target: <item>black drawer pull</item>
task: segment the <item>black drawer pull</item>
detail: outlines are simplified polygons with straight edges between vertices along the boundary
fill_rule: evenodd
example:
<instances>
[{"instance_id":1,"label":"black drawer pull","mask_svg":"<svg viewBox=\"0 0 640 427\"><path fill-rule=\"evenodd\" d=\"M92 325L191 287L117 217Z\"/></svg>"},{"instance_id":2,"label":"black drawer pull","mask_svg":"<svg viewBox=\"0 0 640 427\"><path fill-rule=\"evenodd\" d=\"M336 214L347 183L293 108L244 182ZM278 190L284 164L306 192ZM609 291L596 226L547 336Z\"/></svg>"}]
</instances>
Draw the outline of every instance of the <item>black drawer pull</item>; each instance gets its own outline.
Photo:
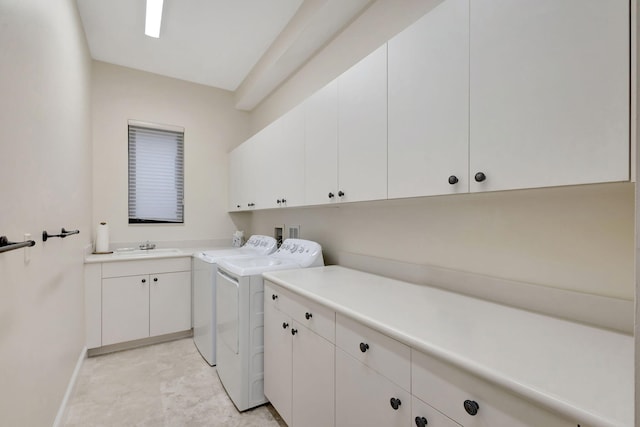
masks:
<instances>
[{"instance_id":1,"label":"black drawer pull","mask_svg":"<svg viewBox=\"0 0 640 427\"><path fill-rule=\"evenodd\" d=\"M391 406L394 410L398 410L401 405L401 403L400 399L395 398L391 398L390 400L390 404Z\"/></svg>"},{"instance_id":2,"label":"black drawer pull","mask_svg":"<svg viewBox=\"0 0 640 427\"><path fill-rule=\"evenodd\" d=\"M359 345L360 350L363 354L364 353L369 349L369 345L367 343L361 342Z\"/></svg>"},{"instance_id":3,"label":"black drawer pull","mask_svg":"<svg viewBox=\"0 0 640 427\"><path fill-rule=\"evenodd\" d=\"M478 403L474 401L470 400L465 400L463 406L464 404L464 408L469 415L474 416L478 413L479 407Z\"/></svg>"}]
</instances>

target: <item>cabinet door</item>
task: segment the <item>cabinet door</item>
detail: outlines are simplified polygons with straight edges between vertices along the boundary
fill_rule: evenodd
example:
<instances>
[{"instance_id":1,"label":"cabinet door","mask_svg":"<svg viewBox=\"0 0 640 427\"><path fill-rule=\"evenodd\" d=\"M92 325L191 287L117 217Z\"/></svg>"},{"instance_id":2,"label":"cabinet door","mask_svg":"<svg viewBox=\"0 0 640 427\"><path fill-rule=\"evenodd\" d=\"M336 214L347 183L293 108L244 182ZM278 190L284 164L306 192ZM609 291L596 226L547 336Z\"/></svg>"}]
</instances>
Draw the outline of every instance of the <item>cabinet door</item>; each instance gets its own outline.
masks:
<instances>
[{"instance_id":1,"label":"cabinet door","mask_svg":"<svg viewBox=\"0 0 640 427\"><path fill-rule=\"evenodd\" d=\"M340 200L347 201L379 200L387 198L387 45L385 44L341 75L338 79L338 173L339 191L344 193Z\"/></svg>"},{"instance_id":2,"label":"cabinet door","mask_svg":"<svg viewBox=\"0 0 640 427\"><path fill-rule=\"evenodd\" d=\"M293 426L318 427L334 426L334 390L335 346L331 343L309 329L294 321L294 327L297 332L293 337Z\"/></svg>"},{"instance_id":3,"label":"cabinet door","mask_svg":"<svg viewBox=\"0 0 640 427\"><path fill-rule=\"evenodd\" d=\"M111 278L102 279L102 346L149 337L149 275L144 275Z\"/></svg>"},{"instance_id":4,"label":"cabinet door","mask_svg":"<svg viewBox=\"0 0 640 427\"><path fill-rule=\"evenodd\" d=\"M282 313L269 301L265 301L264 308L264 394L278 412L287 425L292 426L292 337L291 333L292 323L290 317ZM265 298L271 297L265 291Z\"/></svg>"},{"instance_id":5,"label":"cabinet door","mask_svg":"<svg viewBox=\"0 0 640 427\"><path fill-rule=\"evenodd\" d=\"M228 194L229 211L238 211L243 210L247 202L244 199L245 196L243 187L245 179L244 174L246 173L245 169L245 160L243 156L246 146L242 145L230 152L228 157L229 171L229 196Z\"/></svg>"},{"instance_id":6,"label":"cabinet door","mask_svg":"<svg viewBox=\"0 0 640 427\"><path fill-rule=\"evenodd\" d=\"M190 272L177 272L171 273L155 274L150 276L149 307L149 335L153 336L188 330L191 328L191 287Z\"/></svg>"},{"instance_id":7,"label":"cabinet door","mask_svg":"<svg viewBox=\"0 0 640 427\"><path fill-rule=\"evenodd\" d=\"M311 205L325 204L337 201L338 181L338 82L334 80L307 99L305 104L305 205Z\"/></svg>"},{"instance_id":8,"label":"cabinet door","mask_svg":"<svg viewBox=\"0 0 640 427\"><path fill-rule=\"evenodd\" d=\"M470 14L470 191L495 190L629 180L629 0L572 0L472 0ZM472 178L481 171L487 178L478 183Z\"/></svg>"},{"instance_id":9,"label":"cabinet door","mask_svg":"<svg viewBox=\"0 0 640 427\"><path fill-rule=\"evenodd\" d=\"M338 348L336 348L336 369L335 373L336 383L335 401L336 427L367 427L371 426L404 427L409 426L411 421L411 397L409 393ZM401 403L395 410L391 405L391 399L398 399Z\"/></svg>"},{"instance_id":10,"label":"cabinet door","mask_svg":"<svg viewBox=\"0 0 640 427\"><path fill-rule=\"evenodd\" d=\"M304 163L305 121L305 115L304 106L301 104L286 114L280 119L282 122L282 135L276 145L274 171L276 175L276 200L274 200L278 207L287 207L300 206L304 204L304 182L305 178Z\"/></svg>"},{"instance_id":11,"label":"cabinet door","mask_svg":"<svg viewBox=\"0 0 640 427\"><path fill-rule=\"evenodd\" d=\"M279 192L278 187L280 168L275 150L281 145L282 131L282 119L278 119L267 126L252 137L250 148L250 160L248 173L254 190L251 209L264 209L277 207L276 202Z\"/></svg>"},{"instance_id":12,"label":"cabinet door","mask_svg":"<svg viewBox=\"0 0 640 427\"><path fill-rule=\"evenodd\" d=\"M446 0L388 43L388 130L389 134L388 141L388 198L397 198L468 192L469 54L469 0Z\"/></svg>"}]
</instances>

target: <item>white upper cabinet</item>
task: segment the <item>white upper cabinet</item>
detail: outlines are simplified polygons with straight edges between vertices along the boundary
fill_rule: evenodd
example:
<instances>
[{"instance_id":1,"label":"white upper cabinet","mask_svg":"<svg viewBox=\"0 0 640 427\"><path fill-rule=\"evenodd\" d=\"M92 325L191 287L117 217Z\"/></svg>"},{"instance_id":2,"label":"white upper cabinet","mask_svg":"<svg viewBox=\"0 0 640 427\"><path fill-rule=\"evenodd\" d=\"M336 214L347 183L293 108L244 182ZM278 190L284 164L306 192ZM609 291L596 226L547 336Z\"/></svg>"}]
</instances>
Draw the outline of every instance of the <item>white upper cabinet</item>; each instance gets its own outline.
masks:
<instances>
[{"instance_id":1,"label":"white upper cabinet","mask_svg":"<svg viewBox=\"0 0 640 427\"><path fill-rule=\"evenodd\" d=\"M338 183L338 87L336 79L307 99L304 104L305 110L305 203L309 205L325 204L337 201Z\"/></svg>"},{"instance_id":2,"label":"white upper cabinet","mask_svg":"<svg viewBox=\"0 0 640 427\"><path fill-rule=\"evenodd\" d=\"M629 180L629 1L625 0L471 0L470 6L470 190L475 191L510 189ZM485 174L486 180L477 183L474 178L477 173Z\"/></svg>"},{"instance_id":3,"label":"white upper cabinet","mask_svg":"<svg viewBox=\"0 0 640 427\"><path fill-rule=\"evenodd\" d=\"M282 124L282 136L276 145L274 156L268 158L273 159L276 177L276 198L274 202L276 207L287 207L300 206L304 204L305 178L305 153L305 115L304 106L300 104L281 118Z\"/></svg>"},{"instance_id":4,"label":"white upper cabinet","mask_svg":"<svg viewBox=\"0 0 640 427\"><path fill-rule=\"evenodd\" d=\"M348 202L387 199L387 45L385 44L341 75L338 79L338 192L339 200Z\"/></svg>"},{"instance_id":5,"label":"white upper cabinet","mask_svg":"<svg viewBox=\"0 0 640 427\"><path fill-rule=\"evenodd\" d=\"M467 192L469 188L468 175L469 119L469 0L446 0L410 27L388 42L388 198L410 197Z\"/></svg>"},{"instance_id":6,"label":"white upper cabinet","mask_svg":"<svg viewBox=\"0 0 640 427\"><path fill-rule=\"evenodd\" d=\"M253 200L254 205L252 209L264 209L277 207L276 201L279 196L278 188L280 181L279 175L281 168L279 161L278 151L282 145L282 118L271 123L255 135L252 139L252 166L247 172L250 176L250 180L253 182L255 189Z\"/></svg>"}]
</instances>

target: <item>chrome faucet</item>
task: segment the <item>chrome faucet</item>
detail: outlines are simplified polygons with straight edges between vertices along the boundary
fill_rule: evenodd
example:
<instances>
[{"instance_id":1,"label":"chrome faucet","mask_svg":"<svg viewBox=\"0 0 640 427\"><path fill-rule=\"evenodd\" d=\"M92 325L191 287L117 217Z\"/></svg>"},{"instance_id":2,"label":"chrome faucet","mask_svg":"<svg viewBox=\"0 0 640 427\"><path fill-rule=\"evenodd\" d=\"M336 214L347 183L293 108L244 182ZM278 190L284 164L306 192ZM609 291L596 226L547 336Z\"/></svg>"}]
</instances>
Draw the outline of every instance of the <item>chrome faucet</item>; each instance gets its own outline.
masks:
<instances>
[{"instance_id":1,"label":"chrome faucet","mask_svg":"<svg viewBox=\"0 0 640 427\"><path fill-rule=\"evenodd\" d=\"M155 249L156 245L153 243L151 243L147 240L145 243L140 245L139 248L142 250L148 250Z\"/></svg>"}]
</instances>

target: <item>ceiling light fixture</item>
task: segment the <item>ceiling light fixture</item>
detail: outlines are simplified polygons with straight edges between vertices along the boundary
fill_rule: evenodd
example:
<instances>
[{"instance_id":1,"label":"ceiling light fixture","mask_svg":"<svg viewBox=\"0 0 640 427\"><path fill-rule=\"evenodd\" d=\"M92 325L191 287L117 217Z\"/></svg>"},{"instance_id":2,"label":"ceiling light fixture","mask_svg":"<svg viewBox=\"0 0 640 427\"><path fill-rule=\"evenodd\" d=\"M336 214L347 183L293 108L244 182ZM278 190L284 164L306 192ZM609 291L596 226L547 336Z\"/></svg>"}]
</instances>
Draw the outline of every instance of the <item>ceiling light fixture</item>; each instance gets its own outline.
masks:
<instances>
[{"instance_id":1,"label":"ceiling light fixture","mask_svg":"<svg viewBox=\"0 0 640 427\"><path fill-rule=\"evenodd\" d=\"M146 0L146 11L145 34L148 36L156 38L159 38L161 25L163 4L163 0Z\"/></svg>"}]
</instances>

